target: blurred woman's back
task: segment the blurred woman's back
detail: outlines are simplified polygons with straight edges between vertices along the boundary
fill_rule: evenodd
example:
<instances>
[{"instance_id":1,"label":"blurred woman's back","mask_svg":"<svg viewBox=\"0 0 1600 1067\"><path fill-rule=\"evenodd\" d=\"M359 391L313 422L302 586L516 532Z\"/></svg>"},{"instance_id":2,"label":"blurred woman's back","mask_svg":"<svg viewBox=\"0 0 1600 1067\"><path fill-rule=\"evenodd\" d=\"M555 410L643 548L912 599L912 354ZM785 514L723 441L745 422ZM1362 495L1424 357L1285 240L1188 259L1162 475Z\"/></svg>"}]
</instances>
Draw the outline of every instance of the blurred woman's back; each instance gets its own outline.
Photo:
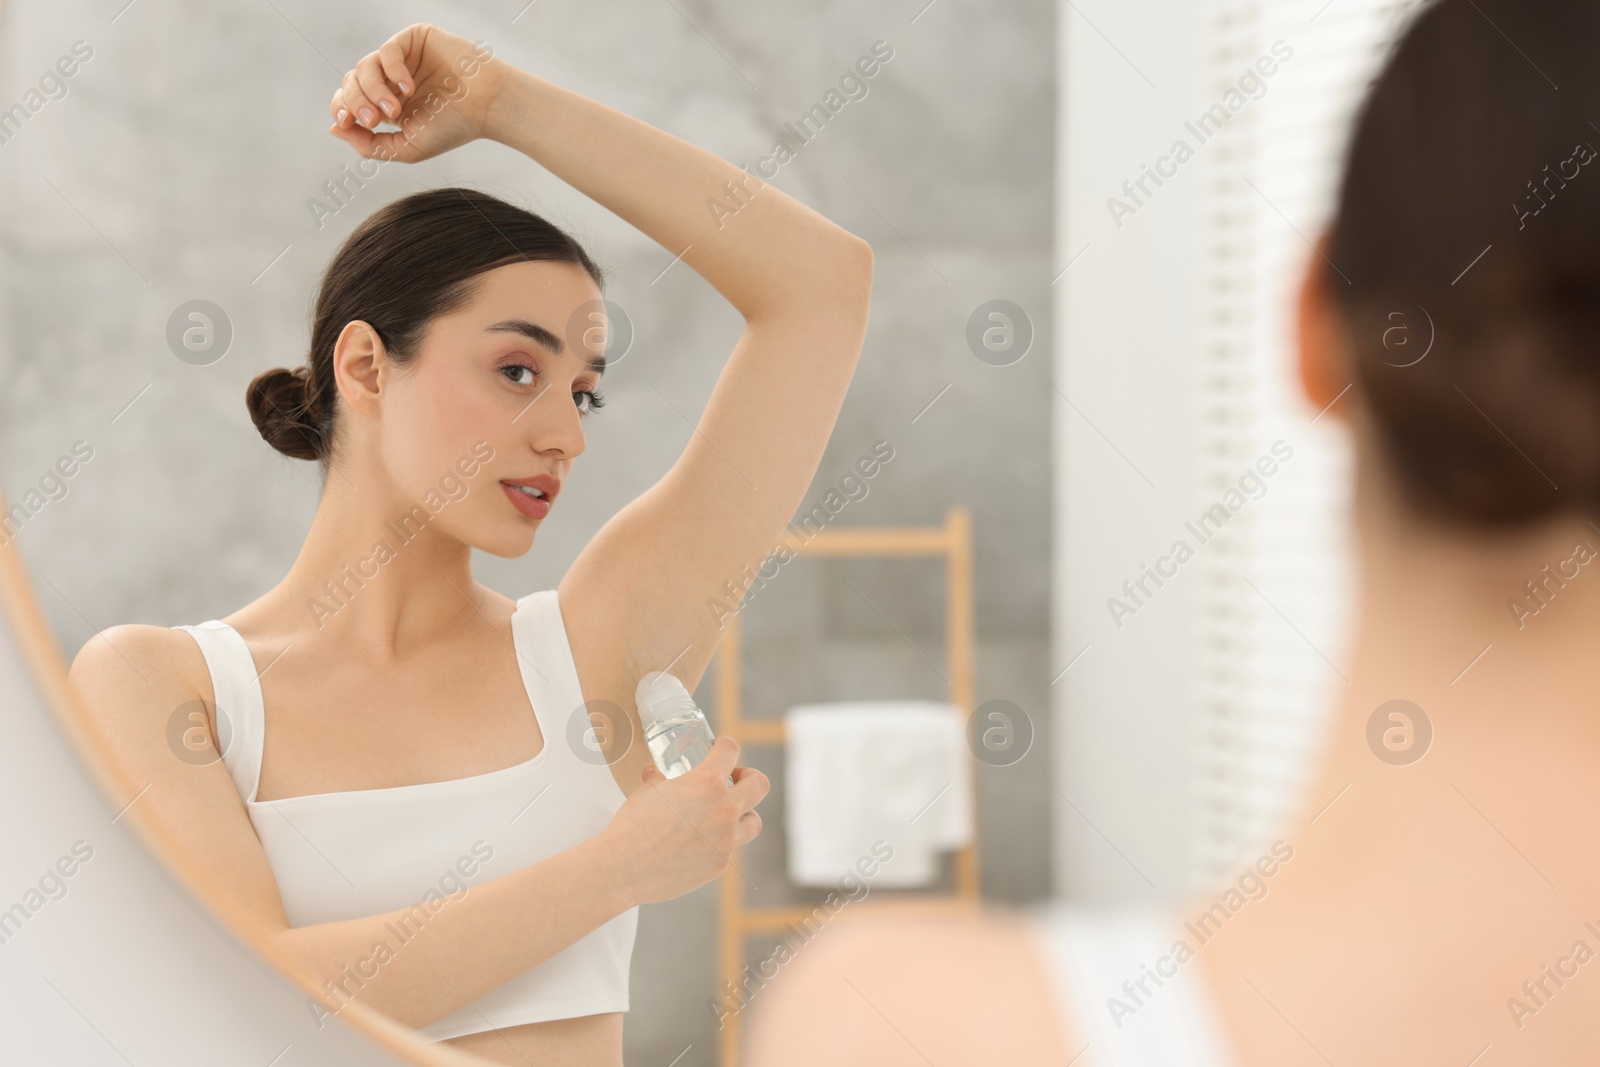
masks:
<instances>
[{"instance_id":1,"label":"blurred woman's back","mask_svg":"<svg viewBox=\"0 0 1600 1067\"><path fill-rule=\"evenodd\" d=\"M1355 445L1354 519L1359 563L1357 626L1332 743L1309 809L1230 886L1174 915L1157 918L991 915L971 919L884 916L848 923L797 957L755 1010L754 1064L1032 1063L1265 1065L1575 1063L1593 1060L1600 1005L1600 793L1600 295L1600 83L1600 4L1440 0L1422 11L1397 45L1357 118L1332 226L1312 260L1300 297L1300 369L1309 403L1346 423ZM1395 313L1431 323L1433 345L1419 362L1384 345Z\"/></svg>"}]
</instances>

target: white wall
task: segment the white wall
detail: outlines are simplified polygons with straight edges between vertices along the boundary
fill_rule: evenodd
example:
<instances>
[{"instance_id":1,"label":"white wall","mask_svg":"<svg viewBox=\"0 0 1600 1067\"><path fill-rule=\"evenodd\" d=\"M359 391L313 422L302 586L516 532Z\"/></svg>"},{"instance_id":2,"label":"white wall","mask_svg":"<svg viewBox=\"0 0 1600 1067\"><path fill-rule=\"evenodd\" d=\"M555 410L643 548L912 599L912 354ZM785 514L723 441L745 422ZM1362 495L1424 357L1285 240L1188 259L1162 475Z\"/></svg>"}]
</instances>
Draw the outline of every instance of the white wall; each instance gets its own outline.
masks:
<instances>
[{"instance_id":1,"label":"white wall","mask_svg":"<svg viewBox=\"0 0 1600 1067\"><path fill-rule=\"evenodd\" d=\"M1118 629L1105 602L1165 550L1193 508L1194 362L1205 154L1203 150L1118 227L1105 202L1171 146L1186 119L1198 110L1200 5L1186 0L1073 0L1058 7L1059 49L1057 272L1082 253L1056 284L1055 546L1052 677L1082 655L1053 686L1057 894L1089 901L1181 896L1189 886L1194 701L1192 636L1198 572L1183 571Z\"/></svg>"},{"instance_id":2,"label":"white wall","mask_svg":"<svg viewBox=\"0 0 1600 1067\"><path fill-rule=\"evenodd\" d=\"M1076 663L1054 686L1058 893L1099 901L1178 896L1234 869L1314 800L1305 794L1346 676L1340 671L1350 635L1349 446L1337 419L1320 419L1301 393L1295 368L1294 300L1312 253L1310 241L1330 220L1352 114L1417 0L1279 0L1139 0L1132 8L1071 0L1061 8L1063 62L1057 270L1073 264L1057 284L1057 384L1056 458L1057 516L1054 670ZM1293 451L1216 538L1191 537L1184 527L1281 441ZM1117 627L1106 602L1180 538L1203 548ZM1157 188L1123 189L1181 137L1197 152ZM1229 104L1225 129L1202 139L1190 123L1220 102ZM1107 200L1130 201L1134 213L1113 220Z\"/></svg>"}]
</instances>

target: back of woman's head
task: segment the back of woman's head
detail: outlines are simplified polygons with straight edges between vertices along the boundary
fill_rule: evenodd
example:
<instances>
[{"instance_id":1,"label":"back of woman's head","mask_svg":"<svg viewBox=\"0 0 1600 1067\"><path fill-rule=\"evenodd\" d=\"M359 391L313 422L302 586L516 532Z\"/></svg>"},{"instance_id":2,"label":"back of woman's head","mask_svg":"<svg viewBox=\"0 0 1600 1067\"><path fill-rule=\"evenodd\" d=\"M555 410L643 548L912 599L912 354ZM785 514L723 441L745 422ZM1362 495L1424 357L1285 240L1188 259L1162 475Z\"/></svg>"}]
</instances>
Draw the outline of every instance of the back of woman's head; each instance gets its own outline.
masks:
<instances>
[{"instance_id":1,"label":"back of woman's head","mask_svg":"<svg viewBox=\"0 0 1600 1067\"><path fill-rule=\"evenodd\" d=\"M1356 386L1374 417L1381 452L1414 503L1433 514L1457 521L1510 525L1555 514L1600 512L1600 153L1600 66L1591 51L1600 38L1600 5L1590 0L1439 0L1423 9L1397 44L1360 111L1351 141L1327 254L1325 280L1353 329Z\"/></svg>"},{"instance_id":2,"label":"back of woman's head","mask_svg":"<svg viewBox=\"0 0 1600 1067\"><path fill-rule=\"evenodd\" d=\"M474 278L499 266L526 261L555 261L581 267L601 286L604 274L572 237L543 218L486 193L464 188L440 188L411 195L386 205L362 222L344 242L325 272L317 300L307 363L292 369L274 369L257 376L249 385L246 404L263 439L288 456L328 463L332 458L338 393L333 368L334 347L349 322L363 320L380 336L390 362L403 366L415 356L431 321L464 305L474 293Z\"/></svg>"}]
</instances>

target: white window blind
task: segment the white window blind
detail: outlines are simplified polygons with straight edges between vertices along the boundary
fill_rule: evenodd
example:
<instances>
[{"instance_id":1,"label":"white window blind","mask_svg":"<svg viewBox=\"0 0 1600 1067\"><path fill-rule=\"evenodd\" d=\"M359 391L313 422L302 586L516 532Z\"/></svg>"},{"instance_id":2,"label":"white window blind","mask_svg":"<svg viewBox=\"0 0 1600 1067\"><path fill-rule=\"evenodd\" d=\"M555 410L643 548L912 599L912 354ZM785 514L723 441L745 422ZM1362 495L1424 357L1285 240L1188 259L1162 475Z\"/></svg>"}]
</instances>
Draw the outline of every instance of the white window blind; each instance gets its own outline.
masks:
<instances>
[{"instance_id":1,"label":"white window blind","mask_svg":"<svg viewBox=\"0 0 1600 1067\"><path fill-rule=\"evenodd\" d=\"M1200 614L1197 876L1203 885L1225 877L1285 829L1284 822L1313 800L1306 792L1346 684L1343 677L1353 577L1348 530L1349 447L1340 426L1310 408L1299 391L1293 333L1295 296L1315 240L1331 216L1350 121L1381 61L1419 0L1286 0L1266 5L1239 0L1211 0L1204 44L1207 101L1218 101L1279 40L1294 51L1205 149L1204 280L1199 328L1197 514L1213 504L1280 439L1294 452L1198 556L1204 584Z\"/></svg>"}]
</instances>

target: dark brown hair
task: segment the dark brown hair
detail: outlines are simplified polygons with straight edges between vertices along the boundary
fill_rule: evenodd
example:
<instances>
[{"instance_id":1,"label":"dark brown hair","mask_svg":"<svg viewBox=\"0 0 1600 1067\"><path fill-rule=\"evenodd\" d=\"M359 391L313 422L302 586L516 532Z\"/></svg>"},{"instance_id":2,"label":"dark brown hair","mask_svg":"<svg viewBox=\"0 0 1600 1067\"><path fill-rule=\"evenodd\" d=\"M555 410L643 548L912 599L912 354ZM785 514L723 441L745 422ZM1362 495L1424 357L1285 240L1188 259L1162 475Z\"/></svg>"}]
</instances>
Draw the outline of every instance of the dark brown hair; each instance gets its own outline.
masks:
<instances>
[{"instance_id":1,"label":"dark brown hair","mask_svg":"<svg viewBox=\"0 0 1600 1067\"><path fill-rule=\"evenodd\" d=\"M1600 5L1590 0L1440 0L1423 8L1396 44L1358 113L1339 192L1323 280L1338 299L1355 340L1355 384L1375 417L1380 447L1412 499L1426 511L1450 520L1492 525L1525 522L1558 512L1593 512L1600 501L1600 158L1600 68L1591 51L1600 37Z\"/></svg>"},{"instance_id":2,"label":"dark brown hair","mask_svg":"<svg viewBox=\"0 0 1600 1067\"><path fill-rule=\"evenodd\" d=\"M382 340L390 357L401 365L414 356L432 320L470 301L479 275L502 265L529 260L564 262L583 268L602 287L603 273L573 238L545 219L488 194L465 188L441 188L414 194L386 205L361 223L346 240L326 270L317 299L308 362L296 368L265 371L250 383L246 402L260 435L278 451L295 458L320 461L325 467L331 459L337 394L332 362L335 344L345 326L356 319L368 323Z\"/></svg>"}]
</instances>

